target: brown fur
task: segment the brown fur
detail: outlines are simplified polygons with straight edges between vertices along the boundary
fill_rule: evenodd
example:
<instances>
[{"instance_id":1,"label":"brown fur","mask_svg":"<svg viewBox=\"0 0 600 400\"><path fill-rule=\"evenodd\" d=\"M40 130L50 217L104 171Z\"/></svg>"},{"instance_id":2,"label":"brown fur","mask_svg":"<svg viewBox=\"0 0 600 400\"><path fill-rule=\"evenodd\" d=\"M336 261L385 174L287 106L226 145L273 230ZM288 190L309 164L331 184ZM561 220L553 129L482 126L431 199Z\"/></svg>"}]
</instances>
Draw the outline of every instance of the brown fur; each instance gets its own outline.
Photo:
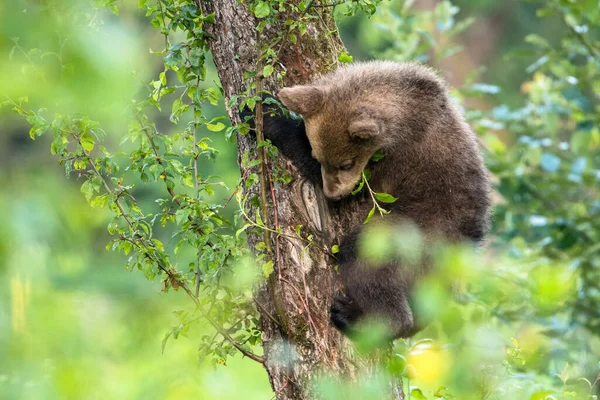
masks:
<instances>
[{"instance_id":1,"label":"brown fur","mask_svg":"<svg viewBox=\"0 0 600 400\"><path fill-rule=\"evenodd\" d=\"M288 108L298 90L302 90L301 102L312 105L319 103L314 112L304 114L307 135L312 146L314 158L321 164L325 190L334 198L347 196L360 180L360 173L377 150L381 150L385 157L371 166L371 184L374 190L391 194L400 199L392 206L399 213L412 219L424 230L433 230L456 239L466 236L461 231L461 223L477 217L487 220L489 186L485 169L474 135L448 97L445 83L429 68L413 63L372 62L347 65L313 83L308 92L305 85L280 90L279 97ZM367 136L352 135L349 128L366 122L379 128L376 132L369 131ZM337 167L356 158L355 166L349 171L337 171ZM312 100L318 87L320 93L316 96L321 102ZM346 190L336 190L339 186Z\"/></svg>"},{"instance_id":2,"label":"brown fur","mask_svg":"<svg viewBox=\"0 0 600 400\"><path fill-rule=\"evenodd\" d=\"M467 239L481 241L488 227L489 211L489 182L474 134L448 96L446 85L430 68L414 63L371 62L346 65L308 85L282 89L279 94L281 101L293 111L303 115L311 153L320 165L325 196L335 201L348 196L360 180L363 169L368 168L371 173L370 184L374 191L388 193L399 199L389 206L393 212L387 220L400 230L406 220L412 221L423 233L426 247L434 238L454 242ZM410 292L415 280L427 270L425 263L405 269L397 261L375 268L357 256L357 242L363 220L357 220L352 228L355 232L342 241L340 252L340 272L347 296L338 298L332 307L332 321L343 331L352 332L357 322L367 316L381 316L389 321L395 337L412 335L418 328L410 304ZM272 134L271 138L284 154L311 168L312 174L317 167L297 150L290 149ZM375 163L369 161L376 151L382 151L384 158ZM367 201L364 205L365 217L372 204ZM264 126L268 137L270 123Z\"/></svg>"}]
</instances>

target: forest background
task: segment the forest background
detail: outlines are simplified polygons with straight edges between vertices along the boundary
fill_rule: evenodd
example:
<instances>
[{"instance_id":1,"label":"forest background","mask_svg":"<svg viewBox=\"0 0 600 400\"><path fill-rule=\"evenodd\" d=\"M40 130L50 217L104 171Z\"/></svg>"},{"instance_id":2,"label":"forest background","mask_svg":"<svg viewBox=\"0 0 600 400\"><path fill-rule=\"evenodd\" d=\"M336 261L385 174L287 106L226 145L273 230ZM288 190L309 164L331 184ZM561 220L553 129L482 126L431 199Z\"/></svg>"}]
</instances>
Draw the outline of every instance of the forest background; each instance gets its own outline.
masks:
<instances>
[{"instance_id":1,"label":"forest background","mask_svg":"<svg viewBox=\"0 0 600 400\"><path fill-rule=\"evenodd\" d=\"M600 256L600 202L597 189L600 181L600 76L599 7L597 1L468 1L393 1L380 3L374 15L361 11L350 17L340 17L338 26L349 55L356 61L377 58L424 61L439 69L456 89L452 94L466 107L466 115L481 138L487 164L495 177L495 218L490 246L496 273L507 280L506 286L487 287L486 308L467 310L469 323L482 312L502 333L481 339L494 341L504 356L495 367L480 365L482 379L495 380L488 398L517 393L525 399L564 398L591 398L597 390L600 367ZM189 309L189 302L179 291L164 292L161 280L150 282L138 271L125 271L124 255L104 249L111 239L106 227L111 217L110 211L90 208L74 173L69 180L50 151L51 136L29 138L30 125L9 106L0 109L0 328L0 398L146 398L263 399L273 397L264 368L241 355L203 354L198 339L212 328L201 322L163 346L164 336L180 332L181 310ZM163 56L151 53L163 47L164 36L151 27L143 9L132 3L116 1L73 2L67 1L40 2L17 0L0 4L0 103L28 96L34 105L50 107L59 99L73 110L99 120L107 133L106 146L117 150L130 118L130 100L147 96L147 84L163 69ZM428 341L407 343L405 354L420 373L409 394L451 399L451 391L479 390L446 371L456 367L437 350L428 351ZM217 188L213 198L228 199L240 179L235 146L226 135L227 119L224 128L204 131L220 154L218 161L201 163L202 175L219 175L228 188ZM170 121L170 109L154 116L160 131L169 132L179 128ZM136 192L139 202L151 202L161 196L159 188ZM209 118L225 115L223 99L204 111ZM217 80L215 69L207 62L207 85ZM225 211L233 221L238 204L233 200ZM443 392L447 380L459 385Z\"/></svg>"}]
</instances>

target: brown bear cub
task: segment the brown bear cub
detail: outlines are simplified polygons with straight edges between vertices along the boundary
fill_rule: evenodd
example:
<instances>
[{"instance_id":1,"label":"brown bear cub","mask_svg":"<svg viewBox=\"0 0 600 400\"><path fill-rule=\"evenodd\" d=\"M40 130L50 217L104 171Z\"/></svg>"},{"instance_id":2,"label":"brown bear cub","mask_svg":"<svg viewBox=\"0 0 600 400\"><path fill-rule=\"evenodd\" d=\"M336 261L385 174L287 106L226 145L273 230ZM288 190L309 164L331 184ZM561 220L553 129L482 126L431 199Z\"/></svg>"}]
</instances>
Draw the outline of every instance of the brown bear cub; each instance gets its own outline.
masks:
<instances>
[{"instance_id":1,"label":"brown bear cub","mask_svg":"<svg viewBox=\"0 0 600 400\"><path fill-rule=\"evenodd\" d=\"M325 196L333 202L348 197L364 205L364 216L348 228L349 235L341 241L338 258L341 281L344 287L344 296L338 296L331 307L331 322L343 332L352 335L366 318L379 318L388 324L394 338L410 336L419 330L418 317L414 315L411 306L411 287L429 269L427 251L418 263L408 266L397 260L376 265L359 257L358 246L364 220L373 204L360 196L350 196L362 177L363 170L370 170L369 184L374 192L390 194L398 199L393 204L386 204L392 213L384 218L375 217L368 225L384 224L401 231L403 227L416 226L421 232L423 250L441 240L452 243L467 240L478 242L482 240L488 227L490 204L489 198L490 186L474 134L448 96L446 84L430 69L417 63L376 62L349 64L306 85L283 88L277 96L289 110L303 117L303 121L288 118L269 106L264 121L264 134L299 170L308 180L322 187ZM376 162L370 161L376 152L384 157Z\"/></svg>"}]
</instances>

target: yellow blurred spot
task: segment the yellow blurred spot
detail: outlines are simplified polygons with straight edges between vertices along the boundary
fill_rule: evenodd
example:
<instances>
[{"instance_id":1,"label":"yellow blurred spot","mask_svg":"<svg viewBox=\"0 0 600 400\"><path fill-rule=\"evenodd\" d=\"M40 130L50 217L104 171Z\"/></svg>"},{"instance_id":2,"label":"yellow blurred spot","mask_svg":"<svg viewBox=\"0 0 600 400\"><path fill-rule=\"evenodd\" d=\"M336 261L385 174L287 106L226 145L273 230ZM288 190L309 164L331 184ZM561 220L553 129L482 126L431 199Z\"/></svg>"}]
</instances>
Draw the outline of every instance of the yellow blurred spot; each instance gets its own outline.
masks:
<instances>
[{"instance_id":1,"label":"yellow blurred spot","mask_svg":"<svg viewBox=\"0 0 600 400\"><path fill-rule=\"evenodd\" d=\"M526 82L524 82L521 86L521 91L524 93L529 93L531 90L532 86L532 82L528 81Z\"/></svg>"},{"instance_id":2,"label":"yellow blurred spot","mask_svg":"<svg viewBox=\"0 0 600 400\"><path fill-rule=\"evenodd\" d=\"M28 278L24 282L21 277L14 275L11 280L11 316L12 328L14 333L24 333L26 326L26 308L29 302L31 290L31 284Z\"/></svg>"},{"instance_id":3,"label":"yellow blurred spot","mask_svg":"<svg viewBox=\"0 0 600 400\"><path fill-rule=\"evenodd\" d=\"M412 379L417 379L421 384L430 385L442 383L448 373L450 365L450 356L448 352L431 343L421 345L417 345L409 354L407 359L409 367L409 372Z\"/></svg>"}]
</instances>

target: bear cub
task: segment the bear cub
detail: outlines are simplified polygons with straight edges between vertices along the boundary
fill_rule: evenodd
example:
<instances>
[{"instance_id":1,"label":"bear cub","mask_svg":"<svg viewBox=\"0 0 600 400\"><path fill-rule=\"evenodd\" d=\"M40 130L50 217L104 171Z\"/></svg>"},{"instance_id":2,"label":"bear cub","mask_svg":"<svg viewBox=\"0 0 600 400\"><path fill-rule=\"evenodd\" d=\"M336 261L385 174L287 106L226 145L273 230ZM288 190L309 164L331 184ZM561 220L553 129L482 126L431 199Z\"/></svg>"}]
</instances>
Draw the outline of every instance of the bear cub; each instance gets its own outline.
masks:
<instances>
[{"instance_id":1,"label":"bear cub","mask_svg":"<svg viewBox=\"0 0 600 400\"><path fill-rule=\"evenodd\" d=\"M340 277L344 293L336 297L331 307L331 321L341 331L352 336L359 329L361 321L377 318L388 324L391 338L411 336L420 329L419 316L414 314L411 305L411 291L416 281L431 269L427 249L439 241L450 243L465 241L481 242L487 230L490 210L490 185L474 134L448 96L446 84L430 69L420 64L378 61L374 62L347 64L309 84L285 88L278 92L278 99L290 110L303 117L303 121L287 117L273 106L266 106L263 133L299 170L302 175L316 186L321 186L325 197L332 201L350 197L346 201L361 201L359 196L351 196L366 169L370 171L369 184L374 192L391 194L398 200L385 206L392 212L383 218L376 214L368 225L383 225L398 230L416 226L421 232L424 255L417 264L403 265L400 259L377 265L359 257L357 248L364 221L373 204L367 200L361 203L362 218L347 227L348 235L341 240L338 257ZM384 157L376 162L370 161L376 152Z\"/></svg>"}]
</instances>

